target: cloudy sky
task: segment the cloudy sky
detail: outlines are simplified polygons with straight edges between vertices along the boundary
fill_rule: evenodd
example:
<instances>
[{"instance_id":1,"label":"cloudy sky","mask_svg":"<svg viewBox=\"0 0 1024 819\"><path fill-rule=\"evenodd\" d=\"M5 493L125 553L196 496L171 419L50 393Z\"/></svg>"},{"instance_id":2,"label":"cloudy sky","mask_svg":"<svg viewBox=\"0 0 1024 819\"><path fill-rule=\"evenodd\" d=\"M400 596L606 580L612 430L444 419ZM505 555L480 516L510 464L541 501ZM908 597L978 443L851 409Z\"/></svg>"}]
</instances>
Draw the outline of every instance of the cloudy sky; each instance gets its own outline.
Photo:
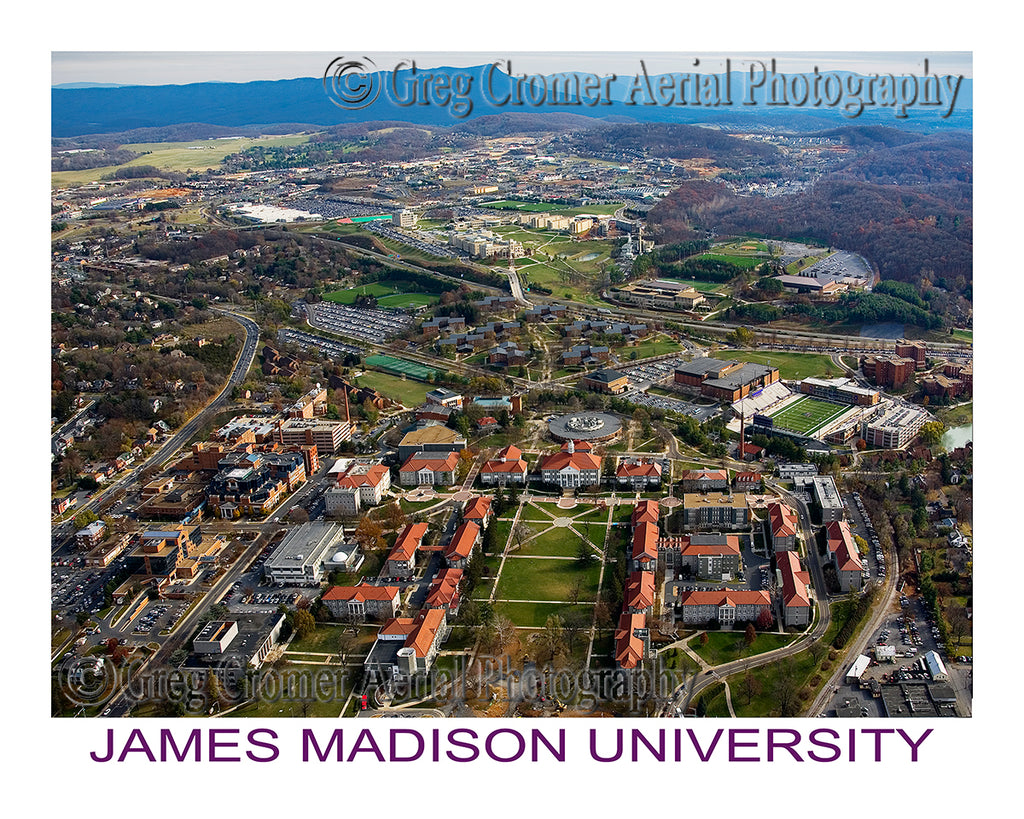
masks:
<instances>
[{"instance_id":1,"label":"cloudy sky","mask_svg":"<svg viewBox=\"0 0 1024 819\"><path fill-rule=\"evenodd\" d=\"M697 71L708 74L723 70L728 57L733 70L745 71L752 59L766 62L775 57L779 72L811 71L816 65L822 72L848 70L860 73L920 74L928 57L930 73L972 76L971 52L807 52L739 51L732 53L611 51L562 53L533 51L453 52L351 50L343 52L210 52L188 51L139 52L53 51L51 61L51 84L90 83L139 85L182 84L211 81L236 82L322 76L327 64L336 57L367 57L382 70L389 70L402 60L415 59L419 68L443 66L465 67L510 59L515 73L552 72L574 70L603 74L636 74L641 58L651 73Z\"/></svg>"}]
</instances>

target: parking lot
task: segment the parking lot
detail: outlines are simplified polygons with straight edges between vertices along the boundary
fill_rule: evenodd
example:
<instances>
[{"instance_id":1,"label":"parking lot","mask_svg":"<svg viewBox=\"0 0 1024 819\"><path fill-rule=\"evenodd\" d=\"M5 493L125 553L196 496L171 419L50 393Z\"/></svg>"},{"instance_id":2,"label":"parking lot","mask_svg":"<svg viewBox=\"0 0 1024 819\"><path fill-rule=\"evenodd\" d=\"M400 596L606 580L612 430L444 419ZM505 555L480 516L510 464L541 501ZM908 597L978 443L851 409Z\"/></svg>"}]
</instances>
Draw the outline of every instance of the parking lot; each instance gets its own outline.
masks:
<instances>
[{"instance_id":1,"label":"parking lot","mask_svg":"<svg viewBox=\"0 0 1024 819\"><path fill-rule=\"evenodd\" d=\"M924 665L923 655L929 651L936 651L946 667L951 685L958 690L958 701L969 683L972 667L967 657L946 657L944 647L938 642L939 634L921 598L901 596L898 601L898 610L893 610L872 636L865 651L873 660L861 678L862 683L873 679L882 685L907 682L930 682L931 678ZM884 717L881 699L872 697L870 690L862 690L858 684L843 682L837 689L825 713L834 713L835 707L859 701L862 716ZM891 646L895 651L895 662L878 662L874 659L876 647ZM962 702L969 705L970 697L965 695Z\"/></svg>"},{"instance_id":2,"label":"parking lot","mask_svg":"<svg viewBox=\"0 0 1024 819\"><path fill-rule=\"evenodd\" d=\"M383 343L393 338L414 324L413 317L402 312L377 308L364 308L335 304L327 302L306 305L306 313L312 326L340 334L374 343Z\"/></svg>"},{"instance_id":3,"label":"parking lot","mask_svg":"<svg viewBox=\"0 0 1024 819\"><path fill-rule=\"evenodd\" d=\"M341 358L346 355L363 355L366 351L362 348L335 340L288 328L281 328L278 332L277 338L280 343L294 343L304 348L316 348L330 358Z\"/></svg>"},{"instance_id":4,"label":"parking lot","mask_svg":"<svg viewBox=\"0 0 1024 819\"><path fill-rule=\"evenodd\" d=\"M864 539L869 545L868 555L863 555L863 564L862 579L866 584L872 577L884 582L887 575L886 559L872 522L867 514L860 496L856 491L843 496L848 512L849 523L852 531Z\"/></svg>"},{"instance_id":5,"label":"parking lot","mask_svg":"<svg viewBox=\"0 0 1024 819\"><path fill-rule=\"evenodd\" d=\"M703 406L671 397L651 394L634 390L620 396L626 400L637 405L661 409L666 411L688 415L701 422L706 420L718 412L718 405Z\"/></svg>"}]
</instances>

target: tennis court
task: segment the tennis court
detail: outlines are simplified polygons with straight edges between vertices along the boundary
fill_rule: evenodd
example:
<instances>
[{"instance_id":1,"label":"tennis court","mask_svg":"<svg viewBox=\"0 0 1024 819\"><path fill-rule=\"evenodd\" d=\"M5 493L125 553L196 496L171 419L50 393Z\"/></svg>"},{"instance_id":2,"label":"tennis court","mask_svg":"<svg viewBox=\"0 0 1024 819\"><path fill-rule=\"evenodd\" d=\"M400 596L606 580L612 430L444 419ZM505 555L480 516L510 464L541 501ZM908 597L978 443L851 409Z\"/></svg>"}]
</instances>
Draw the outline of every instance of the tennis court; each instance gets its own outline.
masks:
<instances>
[{"instance_id":1,"label":"tennis court","mask_svg":"<svg viewBox=\"0 0 1024 819\"><path fill-rule=\"evenodd\" d=\"M439 373L435 369L413 362L384 355L374 355L366 357L366 365L392 374L401 375L423 381L430 381Z\"/></svg>"},{"instance_id":2,"label":"tennis court","mask_svg":"<svg viewBox=\"0 0 1024 819\"><path fill-rule=\"evenodd\" d=\"M836 404L806 397L789 404L778 412L770 416L773 420L776 427L780 427L804 435L812 435L822 428L850 410L849 406Z\"/></svg>"}]
</instances>

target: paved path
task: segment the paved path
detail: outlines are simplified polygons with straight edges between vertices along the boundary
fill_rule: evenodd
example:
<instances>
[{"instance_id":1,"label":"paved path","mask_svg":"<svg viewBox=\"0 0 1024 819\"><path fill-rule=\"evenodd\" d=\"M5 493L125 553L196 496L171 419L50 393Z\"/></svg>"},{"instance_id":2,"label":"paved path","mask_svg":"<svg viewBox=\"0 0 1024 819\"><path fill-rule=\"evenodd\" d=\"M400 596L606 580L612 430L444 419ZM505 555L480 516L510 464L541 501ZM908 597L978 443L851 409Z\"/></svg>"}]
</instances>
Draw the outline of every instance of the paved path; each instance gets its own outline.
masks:
<instances>
[{"instance_id":1,"label":"paved path","mask_svg":"<svg viewBox=\"0 0 1024 819\"><path fill-rule=\"evenodd\" d=\"M731 697L731 692L730 687L728 681L723 682L725 694L726 702L730 716L736 719L736 714L733 708Z\"/></svg>"}]
</instances>

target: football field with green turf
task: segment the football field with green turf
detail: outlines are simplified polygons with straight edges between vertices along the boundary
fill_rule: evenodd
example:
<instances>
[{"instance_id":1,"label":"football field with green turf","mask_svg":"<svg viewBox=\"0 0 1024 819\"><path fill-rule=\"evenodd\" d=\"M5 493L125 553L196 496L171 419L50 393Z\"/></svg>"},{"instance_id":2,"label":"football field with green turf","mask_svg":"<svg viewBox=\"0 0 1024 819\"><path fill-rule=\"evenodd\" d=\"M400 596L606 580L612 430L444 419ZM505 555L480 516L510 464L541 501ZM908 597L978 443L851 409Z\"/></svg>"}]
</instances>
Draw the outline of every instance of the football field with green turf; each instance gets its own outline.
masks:
<instances>
[{"instance_id":1,"label":"football field with green turf","mask_svg":"<svg viewBox=\"0 0 1024 819\"><path fill-rule=\"evenodd\" d=\"M810 436L849 410L849 406L836 404L808 397L804 397L784 407L779 411L771 415L775 426L804 435Z\"/></svg>"}]
</instances>

